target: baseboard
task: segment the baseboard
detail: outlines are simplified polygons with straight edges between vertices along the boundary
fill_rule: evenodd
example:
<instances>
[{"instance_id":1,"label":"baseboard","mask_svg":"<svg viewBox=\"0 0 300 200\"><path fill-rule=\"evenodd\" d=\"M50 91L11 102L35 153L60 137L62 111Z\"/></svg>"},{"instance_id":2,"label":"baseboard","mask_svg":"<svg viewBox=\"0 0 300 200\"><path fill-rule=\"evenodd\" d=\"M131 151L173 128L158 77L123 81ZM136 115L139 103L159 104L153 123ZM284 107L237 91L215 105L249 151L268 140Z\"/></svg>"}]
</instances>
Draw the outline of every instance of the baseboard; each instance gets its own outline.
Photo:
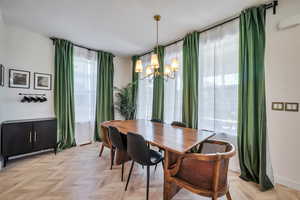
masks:
<instances>
[{"instance_id":1,"label":"baseboard","mask_svg":"<svg viewBox=\"0 0 300 200\"><path fill-rule=\"evenodd\" d=\"M240 173L240 169L237 167L231 167L233 166L229 167L229 170L236 173Z\"/></svg>"},{"instance_id":2,"label":"baseboard","mask_svg":"<svg viewBox=\"0 0 300 200\"><path fill-rule=\"evenodd\" d=\"M90 142L86 142L79 144L79 146L83 146L92 144L92 141L88 141Z\"/></svg>"},{"instance_id":3,"label":"baseboard","mask_svg":"<svg viewBox=\"0 0 300 200\"><path fill-rule=\"evenodd\" d=\"M275 176L275 183L283 185L296 190L300 191L300 183L293 180L291 180L287 178L279 176Z\"/></svg>"},{"instance_id":4,"label":"baseboard","mask_svg":"<svg viewBox=\"0 0 300 200\"><path fill-rule=\"evenodd\" d=\"M275 184L280 184L292 189L299 191L300 191L300 183L290 179L283 177L279 176L275 176ZM240 169L235 167L230 167L229 170L236 173L240 173Z\"/></svg>"}]
</instances>

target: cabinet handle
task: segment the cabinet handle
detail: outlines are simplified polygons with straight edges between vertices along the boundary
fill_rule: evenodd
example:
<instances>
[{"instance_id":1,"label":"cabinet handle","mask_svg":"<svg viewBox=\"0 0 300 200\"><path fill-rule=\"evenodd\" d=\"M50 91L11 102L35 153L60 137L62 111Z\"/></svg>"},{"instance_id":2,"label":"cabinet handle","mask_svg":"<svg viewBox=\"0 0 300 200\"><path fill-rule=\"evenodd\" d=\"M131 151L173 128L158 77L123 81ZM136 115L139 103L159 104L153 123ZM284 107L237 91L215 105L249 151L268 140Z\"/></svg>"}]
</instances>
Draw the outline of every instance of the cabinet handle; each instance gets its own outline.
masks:
<instances>
[{"instance_id":1,"label":"cabinet handle","mask_svg":"<svg viewBox=\"0 0 300 200\"><path fill-rule=\"evenodd\" d=\"M37 134L35 130L34 139L35 143L37 140Z\"/></svg>"},{"instance_id":2,"label":"cabinet handle","mask_svg":"<svg viewBox=\"0 0 300 200\"><path fill-rule=\"evenodd\" d=\"M30 130L29 137L29 143L32 143L32 132Z\"/></svg>"}]
</instances>

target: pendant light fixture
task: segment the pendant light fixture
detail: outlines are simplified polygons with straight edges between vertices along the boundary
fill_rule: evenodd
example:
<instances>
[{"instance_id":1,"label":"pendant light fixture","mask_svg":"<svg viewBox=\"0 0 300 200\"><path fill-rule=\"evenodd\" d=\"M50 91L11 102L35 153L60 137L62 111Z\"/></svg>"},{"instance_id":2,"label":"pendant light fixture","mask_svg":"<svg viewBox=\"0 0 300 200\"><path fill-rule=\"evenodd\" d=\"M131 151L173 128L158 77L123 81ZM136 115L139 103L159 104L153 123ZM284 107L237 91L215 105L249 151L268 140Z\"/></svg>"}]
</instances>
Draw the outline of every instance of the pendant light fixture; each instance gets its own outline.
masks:
<instances>
[{"instance_id":1,"label":"pendant light fixture","mask_svg":"<svg viewBox=\"0 0 300 200\"><path fill-rule=\"evenodd\" d=\"M153 51L152 55L151 53L151 58L150 65L146 66L145 69L145 76L140 78L143 79L147 79L151 80L155 77L160 77L166 80L171 79L175 79L175 74L179 69L179 62L177 58L172 58L170 64L166 64L164 67L164 73L159 72L159 68L163 66L159 66L159 58L157 52ZM159 43L158 40L158 22L160 21L161 17L160 15L156 15L155 14L154 19L156 22L156 49L158 50ZM143 64L141 59L136 60L135 72L138 73L142 73L143 71Z\"/></svg>"}]
</instances>

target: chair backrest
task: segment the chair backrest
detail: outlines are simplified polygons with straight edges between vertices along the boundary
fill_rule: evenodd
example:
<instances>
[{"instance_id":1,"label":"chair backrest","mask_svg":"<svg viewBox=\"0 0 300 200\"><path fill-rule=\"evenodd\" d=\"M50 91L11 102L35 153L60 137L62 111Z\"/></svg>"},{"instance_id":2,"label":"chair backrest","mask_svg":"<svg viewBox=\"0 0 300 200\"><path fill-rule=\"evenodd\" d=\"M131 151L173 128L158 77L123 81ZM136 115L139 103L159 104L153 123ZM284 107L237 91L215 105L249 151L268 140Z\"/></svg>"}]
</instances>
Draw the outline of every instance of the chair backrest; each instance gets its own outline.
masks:
<instances>
[{"instance_id":1,"label":"chair backrest","mask_svg":"<svg viewBox=\"0 0 300 200\"><path fill-rule=\"evenodd\" d=\"M233 145L227 142L223 141L211 140L207 140L201 147L210 147L205 149L205 154L201 153L185 154L181 159L180 166L177 171L173 176L195 186L199 190L199 194L206 191L211 191L211 193L215 193L224 190L227 186L227 178L229 158L235 155L235 149Z\"/></svg>"},{"instance_id":2,"label":"chair backrest","mask_svg":"<svg viewBox=\"0 0 300 200\"><path fill-rule=\"evenodd\" d=\"M127 148L126 141L125 134L123 138L122 134L118 131L118 129L117 128L110 126L109 127L109 137L113 147L114 147L120 150L126 150Z\"/></svg>"},{"instance_id":3,"label":"chair backrest","mask_svg":"<svg viewBox=\"0 0 300 200\"><path fill-rule=\"evenodd\" d=\"M183 127L187 127L185 123L176 121L173 121L171 124L171 126Z\"/></svg>"},{"instance_id":4,"label":"chair backrest","mask_svg":"<svg viewBox=\"0 0 300 200\"><path fill-rule=\"evenodd\" d=\"M143 165L148 165L150 162L150 151L145 140L144 140L143 136L140 135L135 133L128 132L127 135L127 142L128 146L127 150L128 154L131 158L133 160Z\"/></svg>"},{"instance_id":5,"label":"chair backrest","mask_svg":"<svg viewBox=\"0 0 300 200\"><path fill-rule=\"evenodd\" d=\"M163 123L163 121L158 119L151 119L150 121L152 122Z\"/></svg>"}]
</instances>

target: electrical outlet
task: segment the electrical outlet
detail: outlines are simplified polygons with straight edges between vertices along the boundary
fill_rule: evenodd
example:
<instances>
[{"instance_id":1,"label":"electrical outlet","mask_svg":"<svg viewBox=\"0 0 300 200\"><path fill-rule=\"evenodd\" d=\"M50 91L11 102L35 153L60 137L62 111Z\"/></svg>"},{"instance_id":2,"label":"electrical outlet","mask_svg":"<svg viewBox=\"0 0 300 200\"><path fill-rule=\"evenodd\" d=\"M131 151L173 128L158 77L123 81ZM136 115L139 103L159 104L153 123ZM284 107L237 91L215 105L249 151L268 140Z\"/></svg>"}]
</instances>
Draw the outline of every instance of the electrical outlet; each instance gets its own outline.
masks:
<instances>
[{"instance_id":1,"label":"electrical outlet","mask_svg":"<svg viewBox=\"0 0 300 200\"><path fill-rule=\"evenodd\" d=\"M299 103L291 102L286 102L285 105L285 111L294 112L298 112L299 110Z\"/></svg>"},{"instance_id":2,"label":"electrical outlet","mask_svg":"<svg viewBox=\"0 0 300 200\"><path fill-rule=\"evenodd\" d=\"M272 110L280 111L284 111L284 103L282 102L272 102Z\"/></svg>"}]
</instances>

